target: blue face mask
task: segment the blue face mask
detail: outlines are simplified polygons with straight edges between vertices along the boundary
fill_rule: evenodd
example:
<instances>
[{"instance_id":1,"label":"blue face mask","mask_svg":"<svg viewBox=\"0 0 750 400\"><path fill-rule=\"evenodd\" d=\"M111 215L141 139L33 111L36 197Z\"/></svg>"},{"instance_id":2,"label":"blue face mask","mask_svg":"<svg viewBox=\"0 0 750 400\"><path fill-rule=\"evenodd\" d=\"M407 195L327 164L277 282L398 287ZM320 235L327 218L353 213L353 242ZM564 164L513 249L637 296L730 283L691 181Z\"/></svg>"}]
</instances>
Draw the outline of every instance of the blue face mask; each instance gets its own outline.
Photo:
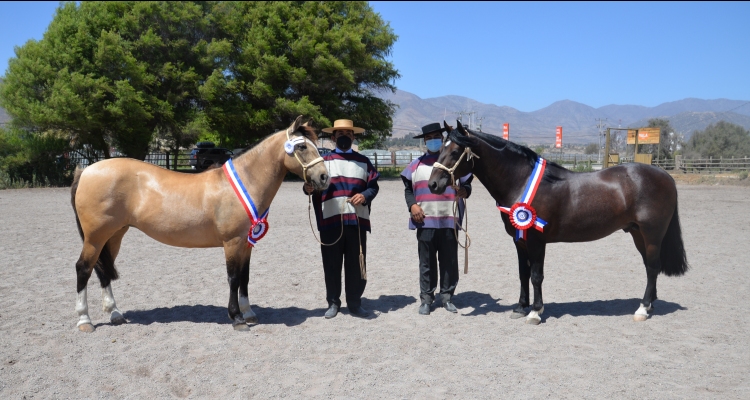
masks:
<instances>
[{"instance_id":1,"label":"blue face mask","mask_svg":"<svg viewBox=\"0 0 750 400\"><path fill-rule=\"evenodd\" d=\"M431 139L426 141L426 146L428 150L429 151L434 153L439 151L441 147L442 143L442 139Z\"/></svg>"}]
</instances>

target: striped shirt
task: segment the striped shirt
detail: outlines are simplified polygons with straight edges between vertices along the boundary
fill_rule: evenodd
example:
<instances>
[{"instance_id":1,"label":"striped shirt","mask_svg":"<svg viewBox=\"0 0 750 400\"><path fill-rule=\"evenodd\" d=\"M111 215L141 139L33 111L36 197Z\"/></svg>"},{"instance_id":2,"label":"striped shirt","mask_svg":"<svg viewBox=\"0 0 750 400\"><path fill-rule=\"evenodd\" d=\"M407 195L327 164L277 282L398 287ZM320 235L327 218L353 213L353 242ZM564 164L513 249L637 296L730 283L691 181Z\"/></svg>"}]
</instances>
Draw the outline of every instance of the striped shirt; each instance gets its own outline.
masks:
<instances>
[{"instance_id":1,"label":"striped shirt","mask_svg":"<svg viewBox=\"0 0 750 400\"><path fill-rule=\"evenodd\" d=\"M456 191L449 185L443 194L432 194L427 186L432 170L433 164L437 161L438 155L426 153L406 167L402 173L402 178L405 184L405 194L409 210L413 204L418 204L422 209L425 215L423 223L418 224L410 217L409 222L409 229L426 228L449 228L453 229L456 223L460 225L462 221L465 203L463 199L459 199L458 204L457 216L458 222L453 216L453 208ZM459 179L459 184L467 190L468 195L471 190L470 183L473 178L471 173ZM413 201L410 195L413 192Z\"/></svg>"},{"instance_id":2,"label":"striped shirt","mask_svg":"<svg viewBox=\"0 0 750 400\"><path fill-rule=\"evenodd\" d=\"M379 191L378 181L379 175L377 171L366 156L354 151L341 152L337 149L323 157L330 179L330 185L325 191L313 193L313 202L319 231L331 229L340 229L342 214L345 225L357 226L359 216L359 227L371 231L369 216L371 203ZM364 206L355 207L345 201L356 194L362 194L365 198Z\"/></svg>"}]
</instances>

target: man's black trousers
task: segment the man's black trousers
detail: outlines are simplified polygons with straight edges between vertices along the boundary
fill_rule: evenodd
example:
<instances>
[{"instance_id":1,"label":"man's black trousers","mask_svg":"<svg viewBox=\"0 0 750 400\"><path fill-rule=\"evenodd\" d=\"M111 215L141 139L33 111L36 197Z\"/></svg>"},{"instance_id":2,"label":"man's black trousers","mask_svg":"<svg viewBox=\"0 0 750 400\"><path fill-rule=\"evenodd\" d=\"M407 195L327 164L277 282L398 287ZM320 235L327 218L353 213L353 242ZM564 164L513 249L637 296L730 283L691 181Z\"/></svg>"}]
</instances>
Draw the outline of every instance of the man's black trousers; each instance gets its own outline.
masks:
<instances>
[{"instance_id":1,"label":"man's black trousers","mask_svg":"<svg viewBox=\"0 0 750 400\"><path fill-rule=\"evenodd\" d=\"M345 225L341 239L335 244L331 246L321 246L322 259L325 276L326 292L326 298L328 305L335 304L341 307L341 300L342 282L341 278L342 268L342 261L344 265L346 301L348 307L353 308L360 306L362 297L367 281L361 278L359 259L359 248L361 236L362 252L366 259L366 247L367 231L356 226ZM320 236L323 243L334 243L341 233L339 228L328 229L320 232ZM361 235L357 234L360 230Z\"/></svg>"},{"instance_id":2,"label":"man's black trousers","mask_svg":"<svg viewBox=\"0 0 750 400\"><path fill-rule=\"evenodd\" d=\"M419 228L417 232L419 261L420 296L422 303L432 304L435 298L434 294L438 284L438 263L439 265L440 287L440 295L443 303L451 300L459 280L457 248L457 243L454 230L449 228L432 229L428 228Z\"/></svg>"}]
</instances>

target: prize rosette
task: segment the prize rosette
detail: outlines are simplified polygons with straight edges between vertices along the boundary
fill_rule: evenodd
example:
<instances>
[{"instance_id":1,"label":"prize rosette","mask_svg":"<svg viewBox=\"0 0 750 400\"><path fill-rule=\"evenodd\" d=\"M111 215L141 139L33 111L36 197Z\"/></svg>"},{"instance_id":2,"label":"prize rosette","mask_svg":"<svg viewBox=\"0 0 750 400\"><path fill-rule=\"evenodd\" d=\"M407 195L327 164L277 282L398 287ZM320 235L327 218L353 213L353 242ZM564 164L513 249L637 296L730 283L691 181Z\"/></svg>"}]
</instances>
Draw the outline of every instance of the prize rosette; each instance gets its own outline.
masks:
<instances>
[{"instance_id":1,"label":"prize rosette","mask_svg":"<svg viewBox=\"0 0 750 400\"><path fill-rule=\"evenodd\" d=\"M536 219L536 212L533 207L525 203L515 203L510 209L509 215L511 224L518 230L526 230L534 226Z\"/></svg>"},{"instance_id":2,"label":"prize rosette","mask_svg":"<svg viewBox=\"0 0 750 400\"><path fill-rule=\"evenodd\" d=\"M269 227L268 221L264 218L258 221L253 224L249 233L249 238L252 242L256 242L263 238L268 231Z\"/></svg>"}]
</instances>

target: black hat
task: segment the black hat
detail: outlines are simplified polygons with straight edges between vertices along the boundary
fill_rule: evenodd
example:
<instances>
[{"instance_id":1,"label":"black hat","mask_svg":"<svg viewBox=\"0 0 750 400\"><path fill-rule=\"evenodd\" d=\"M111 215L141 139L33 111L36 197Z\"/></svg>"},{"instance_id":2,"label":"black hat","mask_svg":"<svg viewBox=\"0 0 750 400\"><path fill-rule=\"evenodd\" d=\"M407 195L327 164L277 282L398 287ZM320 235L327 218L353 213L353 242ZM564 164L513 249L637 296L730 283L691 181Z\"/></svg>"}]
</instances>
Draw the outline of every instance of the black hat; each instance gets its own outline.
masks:
<instances>
[{"instance_id":1,"label":"black hat","mask_svg":"<svg viewBox=\"0 0 750 400\"><path fill-rule=\"evenodd\" d=\"M431 123L427 125L426 125L421 128L422 130L422 134L416 136L412 138L414 139L419 139L424 137L425 135L436 132L443 132L445 129L441 127L442 126L438 123Z\"/></svg>"}]
</instances>

